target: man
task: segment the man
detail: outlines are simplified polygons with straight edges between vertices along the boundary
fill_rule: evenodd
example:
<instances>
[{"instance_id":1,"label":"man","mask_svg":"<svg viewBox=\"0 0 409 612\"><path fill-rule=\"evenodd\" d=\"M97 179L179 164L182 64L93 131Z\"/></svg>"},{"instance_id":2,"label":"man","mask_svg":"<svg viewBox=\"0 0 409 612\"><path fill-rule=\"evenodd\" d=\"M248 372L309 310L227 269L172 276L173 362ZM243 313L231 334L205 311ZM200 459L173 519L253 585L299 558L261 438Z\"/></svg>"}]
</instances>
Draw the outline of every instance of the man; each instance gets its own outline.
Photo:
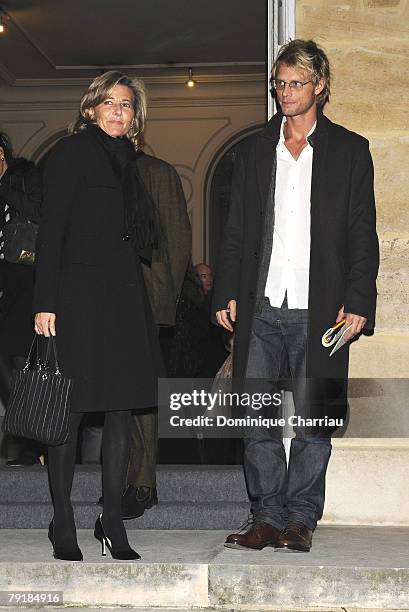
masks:
<instances>
[{"instance_id":1,"label":"man","mask_svg":"<svg viewBox=\"0 0 409 612\"><path fill-rule=\"evenodd\" d=\"M335 322L345 318L349 339L373 330L375 321L376 281L379 260L373 188L373 167L367 140L330 121L321 112L330 95L330 69L326 54L312 41L294 40L281 49L273 69L273 86L281 109L260 133L247 139L239 149L233 178L231 203L215 281L213 308L218 323L231 331L235 328L234 378L277 380L287 366L291 376L296 414L345 414L349 348L347 344L331 357L321 343L322 334ZM233 548L260 549L271 545L277 550L310 551L314 529L323 513L326 471L331 451L331 434L335 428L315 427L306 430L299 426L292 441L288 469L282 440L262 430L250 430L244 441L244 467L254 521L242 532L229 535L224 545Z\"/></svg>"},{"instance_id":2,"label":"man","mask_svg":"<svg viewBox=\"0 0 409 612\"><path fill-rule=\"evenodd\" d=\"M200 279L203 291L206 297L212 292L213 284L213 274L211 268L207 264L203 263L195 264L195 270L197 274Z\"/></svg>"},{"instance_id":3,"label":"man","mask_svg":"<svg viewBox=\"0 0 409 612\"><path fill-rule=\"evenodd\" d=\"M151 266L143 266L144 279L156 324L162 328L175 326L176 311L181 291L191 254L191 230L184 193L179 176L174 167L162 160L139 151L136 166L153 203L158 231L158 249L153 251ZM126 489L123 498L122 506L124 518L135 518L142 515L144 511L157 503L156 482L157 434L157 414L151 411L144 414L140 413L134 415L134 427L132 431L132 442Z\"/></svg>"}]
</instances>

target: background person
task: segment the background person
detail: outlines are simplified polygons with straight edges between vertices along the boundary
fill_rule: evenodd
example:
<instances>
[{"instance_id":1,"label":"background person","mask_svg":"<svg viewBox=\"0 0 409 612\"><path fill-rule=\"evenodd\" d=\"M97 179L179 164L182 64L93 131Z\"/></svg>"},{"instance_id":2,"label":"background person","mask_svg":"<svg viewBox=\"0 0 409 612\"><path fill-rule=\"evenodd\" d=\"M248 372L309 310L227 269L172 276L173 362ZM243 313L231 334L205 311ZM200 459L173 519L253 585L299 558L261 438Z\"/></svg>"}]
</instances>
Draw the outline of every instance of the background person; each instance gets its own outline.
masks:
<instances>
[{"instance_id":1,"label":"background person","mask_svg":"<svg viewBox=\"0 0 409 612\"><path fill-rule=\"evenodd\" d=\"M33 263L17 263L6 259L3 231L7 223L17 218L39 223L42 198L42 182L41 173L31 161L13 155L12 144L6 133L2 132L0 136L0 291L2 291L0 321L0 341L1 381L0 389L2 404L7 405L10 392L12 370L23 367L33 338L33 322L32 307L35 267ZM14 467L37 464L44 449L37 442L15 438L12 444L8 440L8 447L12 446L17 455L14 459L7 460L6 465Z\"/></svg>"},{"instance_id":2,"label":"background person","mask_svg":"<svg viewBox=\"0 0 409 612\"><path fill-rule=\"evenodd\" d=\"M212 293L213 285L213 273L209 265L205 263L200 263L195 265L195 270L201 282L203 291L206 296Z\"/></svg>"},{"instance_id":3,"label":"background person","mask_svg":"<svg viewBox=\"0 0 409 612\"><path fill-rule=\"evenodd\" d=\"M34 303L36 332L47 336L56 334L59 356L64 375L74 380L71 404L70 434L67 444L48 448L48 466L54 509L54 517L49 530L55 557L81 561L82 555L77 543L74 515L70 497L74 469L78 427L84 412L105 411L102 449L103 513L96 522L94 536L107 545L114 558L135 559L140 557L129 545L121 515L121 499L128 467L132 409L156 405L157 374L160 361L157 334L145 289L139 256L148 258L157 240L152 210L145 197L143 186L135 170L136 144L143 130L146 114L146 98L143 83L114 70L95 78L81 99L79 116L72 129L73 134L58 143L46 163L44 209L38 237L37 270Z\"/></svg>"},{"instance_id":4,"label":"background person","mask_svg":"<svg viewBox=\"0 0 409 612\"><path fill-rule=\"evenodd\" d=\"M176 323L176 312L179 302L183 284L191 254L191 229L186 202L180 178L174 167L165 161L146 154L139 149L136 160L136 167L152 200L158 234L158 243L152 254L151 265L143 265L143 274L155 322L160 327L160 338L172 332ZM122 502L123 516L127 518L136 518L157 503L156 476L156 467L158 451L158 420L156 408L152 408L148 411L138 411L133 415L132 440L129 466L127 476L127 485Z\"/></svg>"}]
</instances>

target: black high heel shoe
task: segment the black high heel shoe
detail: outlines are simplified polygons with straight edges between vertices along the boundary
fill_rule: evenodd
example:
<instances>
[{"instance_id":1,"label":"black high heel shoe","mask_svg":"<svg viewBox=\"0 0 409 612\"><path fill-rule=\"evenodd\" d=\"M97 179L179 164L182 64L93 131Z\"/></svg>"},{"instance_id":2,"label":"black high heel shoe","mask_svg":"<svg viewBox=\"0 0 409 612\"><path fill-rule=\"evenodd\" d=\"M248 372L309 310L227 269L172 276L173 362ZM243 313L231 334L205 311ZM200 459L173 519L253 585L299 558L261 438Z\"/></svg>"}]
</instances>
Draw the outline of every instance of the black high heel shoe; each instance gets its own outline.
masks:
<instances>
[{"instance_id":1,"label":"black high heel shoe","mask_svg":"<svg viewBox=\"0 0 409 612\"><path fill-rule=\"evenodd\" d=\"M53 547L53 554L54 558L62 560L73 561L83 561L83 556L81 551L78 545L75 549L65 550L62 548L58 548L55 543L54 530L54 520L52 520L49 526L48 537Z\"/></svg>"},{"instance_id":2,"label":"black high heel shoe","mask_svg":"<svg viewBox=\"0 0 409 612\"><path fill-rule=\"evenodd\" d=\"M112 558L120 560L136 560L142 557L128 545L128 548L121 550L116 550L113 546L111 541L105 534L101 519L103 514L100 514L95 524L94 534L95 538L101 542L102 548L102 556L106 556L106 547L110 551Z\"/></svg>"}]
</instances>

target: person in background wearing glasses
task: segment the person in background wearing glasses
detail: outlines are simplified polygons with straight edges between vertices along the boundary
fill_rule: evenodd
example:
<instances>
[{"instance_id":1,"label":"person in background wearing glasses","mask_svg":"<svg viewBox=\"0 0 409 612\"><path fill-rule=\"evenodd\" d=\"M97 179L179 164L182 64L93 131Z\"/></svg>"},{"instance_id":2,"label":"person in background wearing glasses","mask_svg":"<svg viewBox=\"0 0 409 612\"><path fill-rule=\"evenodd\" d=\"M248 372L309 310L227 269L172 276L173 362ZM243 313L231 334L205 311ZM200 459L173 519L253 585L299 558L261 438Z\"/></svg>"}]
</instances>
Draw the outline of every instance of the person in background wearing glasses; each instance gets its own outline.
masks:
<instances>
[{"instance_id":1,"label":"person in background wearing glasses","mask_svg":"<svg viewBox=\"0 0 409 612\"><path fill-rule=\"evenodd\" d=\"M378 241L376 232L372 161L367 139L331 122L322 112L330 94L330 67L326 54L314 41L294 40L281 48L273 68L273 87L280 109L261 132L248 138L239 149L234 171L229 215L219 255L212 310L219 324L235 333L233 376L248 385L245 379L259 379L271 385L287 367L292 388L296 415L316 417L345 417L348 368L348 344L331 356L321 343L322 334L333 323L346 319L349 340L363 333L371 333L375 325L376 281L379 262ZM320 427L318 421L316 427L296 427L287 467L281 436L258 428L247 430L244 440L244 466L253 519L243 530L228 536L224 546L232 548L259 549L272 545L276 550L309 552L313 532L323 513L326 471L331 452L331 435L337 427Z\"/></svg>"}]
</instances>

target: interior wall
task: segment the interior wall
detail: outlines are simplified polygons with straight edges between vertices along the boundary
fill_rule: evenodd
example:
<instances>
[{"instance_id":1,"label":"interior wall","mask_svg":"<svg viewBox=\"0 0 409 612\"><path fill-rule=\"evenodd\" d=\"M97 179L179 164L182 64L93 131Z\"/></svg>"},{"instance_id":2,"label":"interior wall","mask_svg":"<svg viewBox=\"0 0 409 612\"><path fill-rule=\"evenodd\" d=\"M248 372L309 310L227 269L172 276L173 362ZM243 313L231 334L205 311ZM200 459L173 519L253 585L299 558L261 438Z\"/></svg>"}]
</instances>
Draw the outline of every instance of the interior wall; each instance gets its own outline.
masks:
<instances>
[{"instance_id":1,"label":"interior wall","mask_svg":"<svg viewBox=\"0 0 409 612\"><path fill-rule=\"evenodd\" d=\"M409 210L408 203L409 183L407 165L409 150L409 122L407 108L407 99L409 91L408 53L409 47L409 2L405 0L349 0L345 2L334 0L297 0L297 38L312 38L326 49L332 66L333 75L331 100L325 111L329 118L369 138L375 169L375 183L378 223L381 252L381 264L378 286L377 332L373 338L362 338L351 347L351 375L358 377L408 377L409 349L409 319L407 315L409 304Z\"/></svg>"},{"instance_id":2,"label":"interior wall","mask_svg":"<svg viewBox=\"0 0 409 612\"><path fill-rule=\"evenodd\" d=\"M193 233L193 262L197 263L207 259L205 204L205 180L213 159L221 147L239 132L265 121L266 116L265 97L265 82L263 74L230 74L226 72L215 77L202 77L196 74L197 85L193 90L187 89L182 78L174 82L164 75L145 80L148 96L148 120L145 151L169 162L175 166L181 177L188 204ZM76 115L79 100L87 82L75 85L23 87L3 87L0 105L0 128L9 133L18 154L37 160L45 152L57 135L61 134Z\"/></svg>"}]
</instances>

